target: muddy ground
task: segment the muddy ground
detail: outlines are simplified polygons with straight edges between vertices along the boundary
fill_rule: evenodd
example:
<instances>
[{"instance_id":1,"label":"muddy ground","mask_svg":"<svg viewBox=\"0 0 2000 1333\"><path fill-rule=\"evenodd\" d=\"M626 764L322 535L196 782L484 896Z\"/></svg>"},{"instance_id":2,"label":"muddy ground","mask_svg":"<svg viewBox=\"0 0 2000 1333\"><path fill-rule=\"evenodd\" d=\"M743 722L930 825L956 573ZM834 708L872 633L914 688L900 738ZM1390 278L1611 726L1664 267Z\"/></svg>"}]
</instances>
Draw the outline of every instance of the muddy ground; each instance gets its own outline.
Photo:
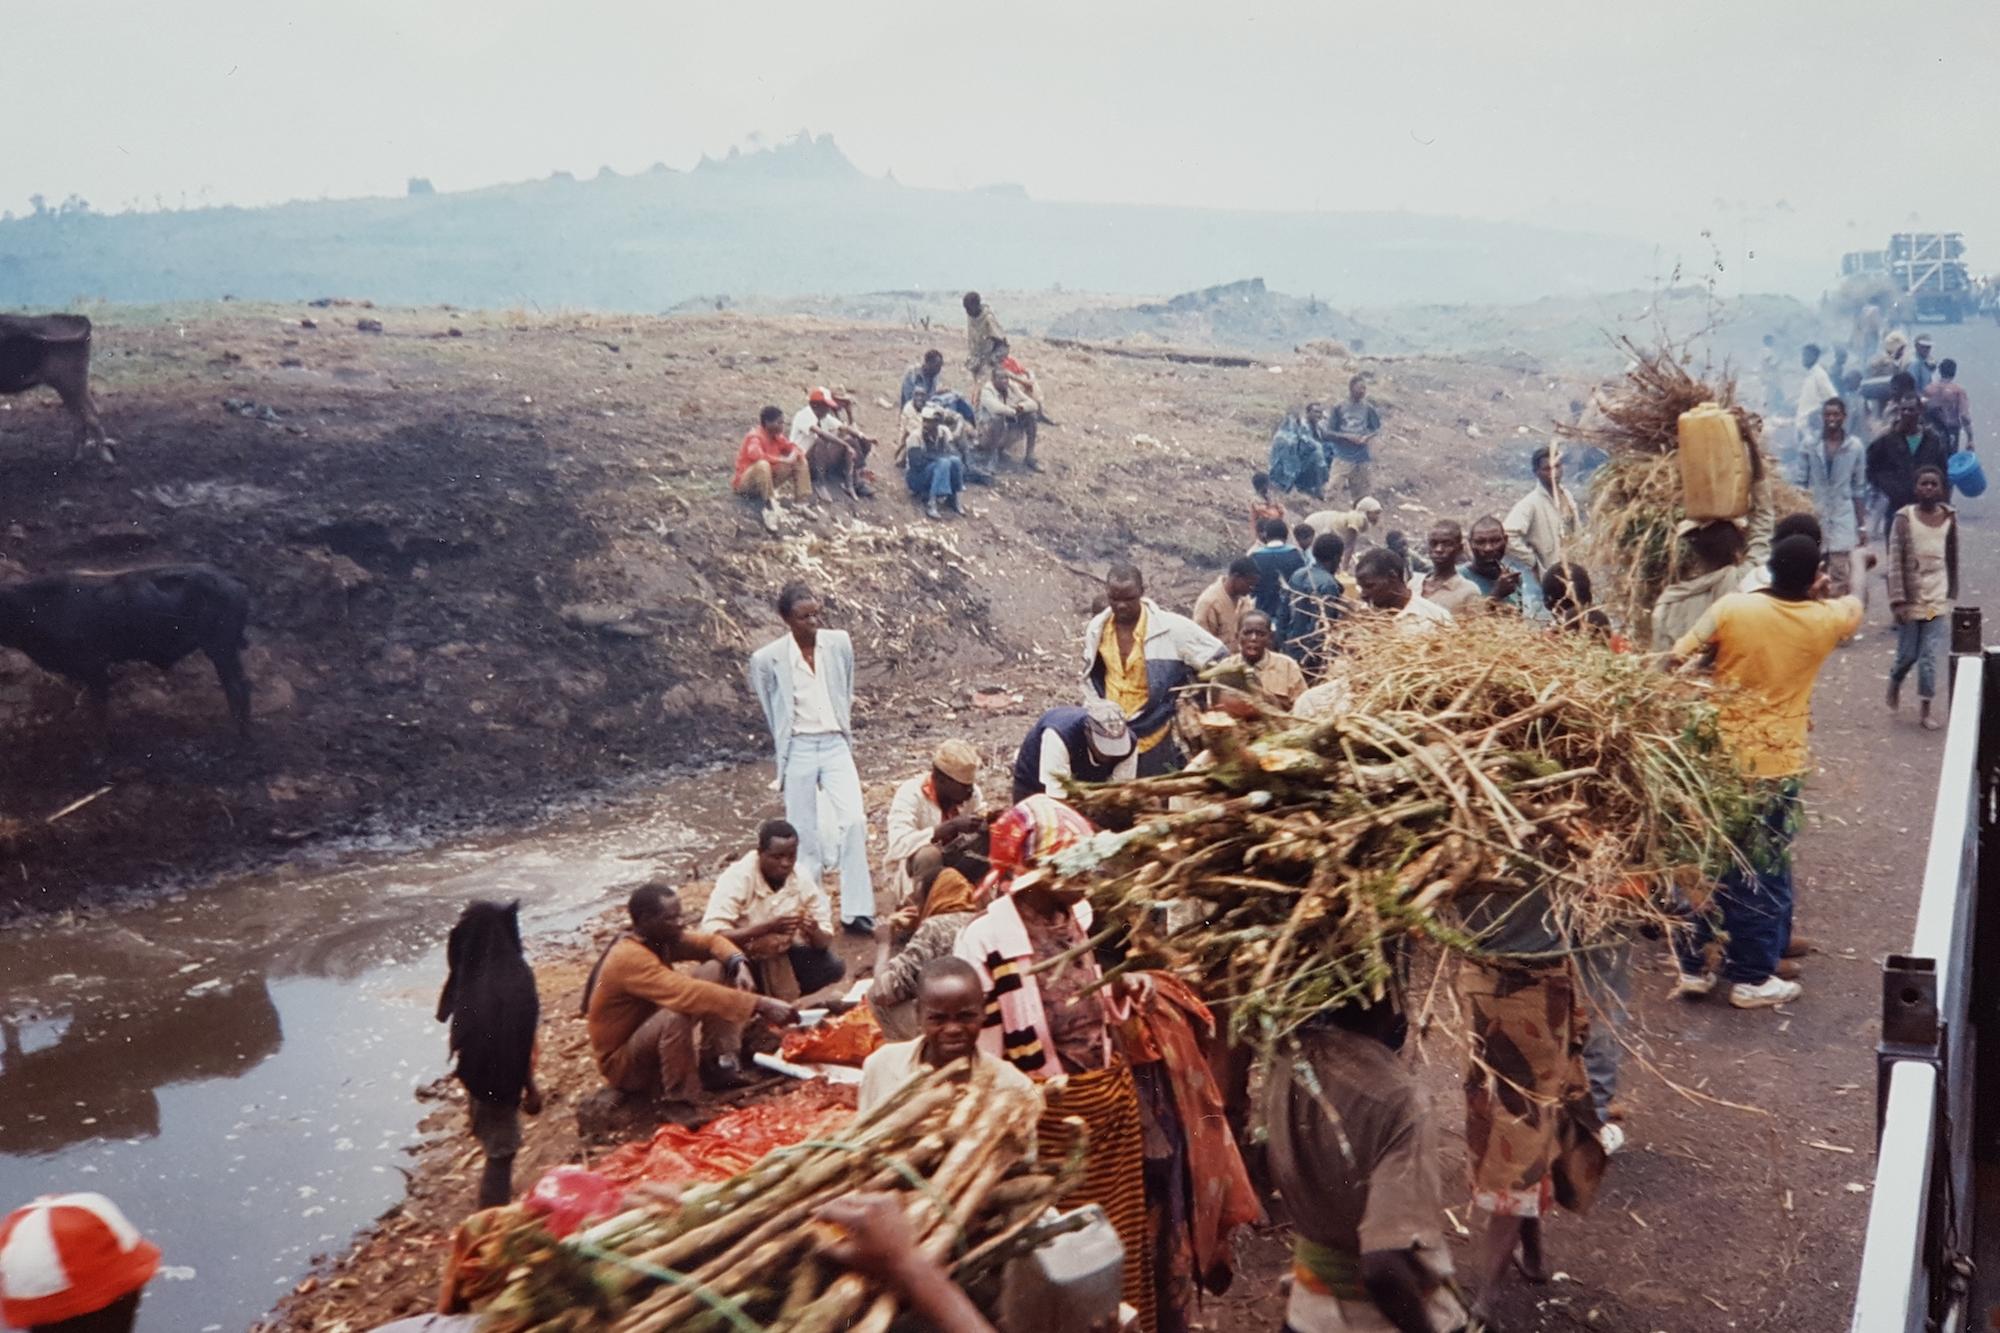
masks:
<instances>
[{"instance_id":1,"label":"muddy ground","mask_svg":"<svg viewBox=\"0 0 2000 1333\"><path fill-rule=\"evenodd\" d=\"M549 800L630 786L690 760L749 757L766 744L742 675L746 653L778 629L770 600L790 578L817 582L860 645L862 717L965 704L973 684L1063 664L1104 564L1131 556L1186 599L1245 543L1247 476L1287 403L1330 393L1350 367L1306 355L1234 369L1023 345L1052 399L1046 473L974 493L976 518L928 525L886 466L878 499L813 508L773 540L726 488L736 443L765 401L795 410L810 383L846 383L861 393L861 425L888 436L899 374L933 340L957 355L956 333L725 315L638 320L230 305L101 314L95 346L97 389L123 458L118 468L68 465L67 424L49 393L0 401L0 575L200 559L250 582L257 739L242 748L226 732L221 694L200 656L165 674L125 668L101 738L72 686L0 651L0 718L12 759L0 777L0 910L61 908L345 838L403 838L520 819ZM1387 416L1386 487L1458 509L1497 506L1527 473L1515 441L1539 436L1570 396L1551 376L1448 362L1370 362Z\"/></svg>"}]
</instances>

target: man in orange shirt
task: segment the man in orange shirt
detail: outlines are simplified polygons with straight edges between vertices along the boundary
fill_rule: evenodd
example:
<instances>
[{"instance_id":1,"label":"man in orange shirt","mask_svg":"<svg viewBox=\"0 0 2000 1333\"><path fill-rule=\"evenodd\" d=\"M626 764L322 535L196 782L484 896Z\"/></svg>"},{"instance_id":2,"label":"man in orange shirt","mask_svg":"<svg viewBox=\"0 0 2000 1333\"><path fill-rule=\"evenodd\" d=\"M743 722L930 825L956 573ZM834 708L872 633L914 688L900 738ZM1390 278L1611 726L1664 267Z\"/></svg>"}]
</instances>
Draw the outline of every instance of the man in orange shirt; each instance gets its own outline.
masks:
<instances>
[{"instance_id":1,"label":"man in orange shirt","mask_svg":"<svg viewBox=\"0 0 2000 1333\"><path fill-rule=\"evenodd\" d=\"M783 432L784 414L777 406L767 406L761 410L759 425L745 435L736 460L732 486L735 493L761 503L763 524L769 532L776 532L778 516L777 491L787 488L795 499L803 500L811 494L811 481L806 456Z\"/></svg>"},{"instance_id":2,"label":"man in orange shirt","mask_svg":"<svg viewBox=\"0 0 2000 1333\"><path fill-rule=\"evenodd\" d=\"M633 929L618 936L599 959L586 985L583 1005L593 1057L608 1083L622 1091L682 1101L694 1100L700 1087L721 1091L745 1084L739 1062L742 1028L754 1017L782 1027L797 1022L797 1012L784 1002L757 994L749 961L737 944L722 936L685 930L679 896L664 884L648 883L633 891L627 904ZM674 971L673 962L700 962L689 974Z\"/></svg>"}]
</instances>

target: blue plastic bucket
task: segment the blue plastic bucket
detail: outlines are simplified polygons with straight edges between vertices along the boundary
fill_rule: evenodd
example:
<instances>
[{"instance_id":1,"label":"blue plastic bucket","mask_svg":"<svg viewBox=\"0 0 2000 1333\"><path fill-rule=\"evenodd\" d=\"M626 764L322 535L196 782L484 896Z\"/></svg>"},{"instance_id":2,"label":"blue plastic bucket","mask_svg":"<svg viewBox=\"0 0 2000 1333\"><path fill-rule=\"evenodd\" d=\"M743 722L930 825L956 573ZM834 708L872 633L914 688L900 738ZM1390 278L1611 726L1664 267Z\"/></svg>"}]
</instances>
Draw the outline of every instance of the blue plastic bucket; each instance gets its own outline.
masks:
<instances>
[{"instance_id":1,"label":"blue plastic bucket","mask_svg":"<svg viewBox=\"0 0 2000 1333\"><path fill-rule=\"evenodd\" d=\"M1947 474L1949 482L1955 491L1967 497L1977 497L1983 493L1987 484L1977 455L1969 450L1960 450L1950 455L1947 461Z\"/></svg>"}]
</instances>

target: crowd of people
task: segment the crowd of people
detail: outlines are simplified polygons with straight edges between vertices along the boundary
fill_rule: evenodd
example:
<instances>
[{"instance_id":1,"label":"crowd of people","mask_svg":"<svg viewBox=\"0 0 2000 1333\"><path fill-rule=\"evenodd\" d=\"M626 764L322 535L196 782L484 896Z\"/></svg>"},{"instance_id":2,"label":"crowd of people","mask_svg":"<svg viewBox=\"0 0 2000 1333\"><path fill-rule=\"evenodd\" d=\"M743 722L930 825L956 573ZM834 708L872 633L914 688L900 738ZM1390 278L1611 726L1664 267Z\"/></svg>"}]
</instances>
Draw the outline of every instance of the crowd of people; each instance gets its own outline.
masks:
<instances>
[{"instance_id":1,"label":"crowd of people","mask_svg":"<svg viewBox=\"0 0 2000 1333\"><path fill-rule=\"evenodd\" d=\"M942 383L947 358L934 347L905 372L899 387L897 436L892 461L928 518L941 519L945 510L964 516L963 488L968 484L992 485L997 469L1041 470L1036 456L1040 427L1055 425L1045 410L1037 377L1014 354L996 315L976 291L962 297L967 320L966 388L962 393ZM731 490L756 506L766 530L777 533L783 515L782 500L828 499L835 489L856 501L874 495L867 479L869 460L880 442L856 426L854 394L841 386L809 388L806 403L787 421L783 407L766 406L738 448Z\"/></svg>"},{"instance_id":2,"label":"crowd of people","mask_svg":"<svg viewBox=\"0 0 2000 1333\"><path fill-rule=\"evenodd\" d=\"M1972 446L1972 416L1953 363L1891 332L1882 395L1806 346L1791 415L1770 417L1786 467L1815 512L1681 525L1681 575L1653 608L1647 645L1597 607L1577 552L1590 519L1556 443L1531 452L1532 483L1506 513L1438 519L1417 548L1387 525L1371 471L1383 416L1360 375L1332 411L1311 403L1280 426L1248 500L1248 543L1182 612L1152 597L1137 565L1114 563L1079 637L1075 695L1040 712L1009 755L1002 802L972 741L950 737L894 789L880 864L871 864L854 731L856 647L809 586L787 585L775 600L784 631L749 657L748 676L768 726L783 807L726 868L691 924L675 884L650 880L629 892L626 926L595 961L582 998L590 1050L607 1086L637 1097L688 1101L744 1086L755 1036L797 1024L801 1000L846 980L837 932L873 945L865 1001L887 1040L862 1070L863 1110L922 1072L961 1059L986 1061L1045 1099L1039 1151L1065 1154L1085 1130L1083 1182L1071 1202L1101 1204L1125 1247L1125 1295L1146 1332L1187 1328L1196 1295L1228 1284L1231 1231L1263 1214L1239 1135L1253 1118L1269 1133L1259 1168L1295 1232L1286 1324L1297 1333L1378 1329L1440 1333L1486 1317L1510 1273L1547 1281L1541 1221L1557 1205L1584 1207L1625 1136L1617 1086L1634 940L1580 947L1529 901L1470 893L1458 907L1482 952L1460 964L1457 985L1466 1030L1465 1137L1475 1234L1469 1281L1456 1280L1446 1246L1437 1136L1402 1048L1409 1024L1400 996L1331 1011L1306 1028L1291 1066L1268 1071L1259 1105L1210 1005L1170 972L1103 972L1087 900L1023 870L1094 832L1068 802L1070 786L1172 772L1192 762L1182 712L1205 683L1223 681L1305 719L1351 707L1338 631L1350 617L1382 617L1412 635L1451 634L1479 616L1515 616L1728 682L1718 726L1757 803L1732 867L1672 934L1676 996L1759 1010L1798 1001L1808 941L1794 931L1792 844L1800 825L1813 687L1829 656L1861 633L1870 582L1882 578L1897 631L1888 702L1915 670L1923 726L1934 727L1939 654L1958 580L1951 458ZM440 1005L486 1162L480 1205L510 1199L522 1114L540 1110L534 1055L539 1006L512 909L480 902L453 929ZM1041 400L989 307L967 294L969 398L940 384L944 357L933 349L903 377L899 466L933 517L1017 442L1032 468ZM772 406L743 443L732 484L775 524L779 499L833 483L860 497L873 441L855 429L846 391L816 387L790 423ZM38 1203L0 1229L0 1291L38 1327L119 1330L158 1258L107 1201L75 1195L65 1225L108 1232L118 1248L107 1323L70 1324L86 1302L47 1296L18 1261L58 1214ZM906 1266L898 1277L954 1329L983 1326L932 1270ZM863 1199L843 1218L865 1241L893 1228Z\"/></svg>"}]
</instances>

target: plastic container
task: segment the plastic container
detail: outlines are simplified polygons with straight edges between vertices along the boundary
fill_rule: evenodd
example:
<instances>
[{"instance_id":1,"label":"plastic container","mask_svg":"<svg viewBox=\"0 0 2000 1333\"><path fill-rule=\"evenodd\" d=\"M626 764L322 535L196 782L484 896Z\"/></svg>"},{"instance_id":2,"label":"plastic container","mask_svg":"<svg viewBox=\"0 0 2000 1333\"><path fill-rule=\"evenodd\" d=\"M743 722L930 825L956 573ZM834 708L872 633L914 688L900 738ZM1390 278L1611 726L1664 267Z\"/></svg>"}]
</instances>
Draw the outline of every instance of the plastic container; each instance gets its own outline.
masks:
<instances>
[{"instance_id":1,"label":"plastic container","mask_svg":"<svg viewBox=\"0 0 2000 1333\"><path fill-rule=\"evenodd\" d=\"M1125 1255L1122 1243L1103 1209L1094 1203L1080 1210L1083 1217L1080 1229L1060 1235L1029 1254L1012 1260L1003 1271L997 1324L1006 1333L1085 1333L1100 1326L1119 1309Z\"/></svg>"},{"instance_id":2,"label":"plastic container","mask_svg":"<svg viewBox=\"0 0 2000 1333\"><path fill-rule=\"evenodd\" d=\"M1742 518L1749 512L1752 480L1749 455L1733 414L1715 403L1704 403L1680 415L1677 426L1678 458L1683 484L1685 517L1698 522Z\"/></svg>"},{"instance_id":3,"label":"plastic container","mask_svg":"<svg viewBox=\"0 0 2000 1333\"><path fill-rule=\"evenodd\" d=\"M1952 488L1959 494L1966 497L1977 497L1983 493L1987 484L1977 455L1969 450L1960 450L1951 454L1947 460L1947 477Z\"/></svg>"}]
</instances>

